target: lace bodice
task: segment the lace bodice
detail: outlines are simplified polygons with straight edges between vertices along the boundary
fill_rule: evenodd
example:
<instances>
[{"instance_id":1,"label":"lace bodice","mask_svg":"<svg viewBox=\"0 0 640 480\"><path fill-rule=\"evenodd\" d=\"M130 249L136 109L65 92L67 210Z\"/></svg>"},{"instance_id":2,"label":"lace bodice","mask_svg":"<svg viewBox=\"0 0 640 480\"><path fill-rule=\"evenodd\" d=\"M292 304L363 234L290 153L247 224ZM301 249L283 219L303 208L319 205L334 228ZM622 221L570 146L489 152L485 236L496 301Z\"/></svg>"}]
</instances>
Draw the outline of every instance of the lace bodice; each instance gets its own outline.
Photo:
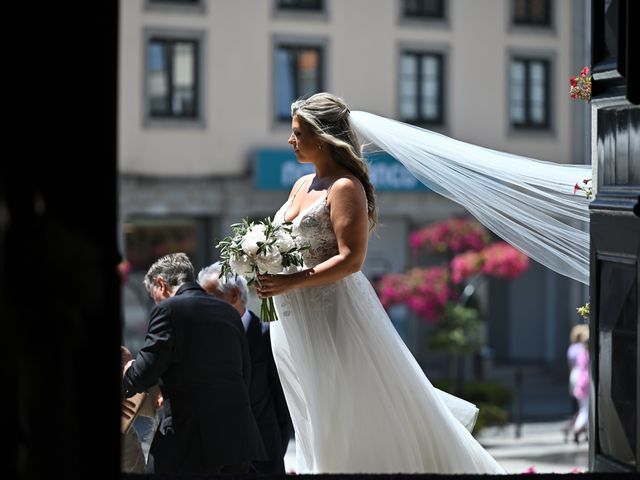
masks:
<instances>
[{"instance_id":1,"label":"lace bodice","mask_svg":"<svg viewBox=\"0 0 640 480\"><path fill-rule=\"evenodd\" d=\"M325 193L305 209L292 221L294 233L299 236L299 240L310 245L310 248L303 253L305 267L312 267L339 253L338 252L337 241L331 223L329 207L327 203L327 193ZM278 211L275 216L276 221L284 222L286 213L291 204L292 199L289 199Z\"/></svg>"}]
</instances>

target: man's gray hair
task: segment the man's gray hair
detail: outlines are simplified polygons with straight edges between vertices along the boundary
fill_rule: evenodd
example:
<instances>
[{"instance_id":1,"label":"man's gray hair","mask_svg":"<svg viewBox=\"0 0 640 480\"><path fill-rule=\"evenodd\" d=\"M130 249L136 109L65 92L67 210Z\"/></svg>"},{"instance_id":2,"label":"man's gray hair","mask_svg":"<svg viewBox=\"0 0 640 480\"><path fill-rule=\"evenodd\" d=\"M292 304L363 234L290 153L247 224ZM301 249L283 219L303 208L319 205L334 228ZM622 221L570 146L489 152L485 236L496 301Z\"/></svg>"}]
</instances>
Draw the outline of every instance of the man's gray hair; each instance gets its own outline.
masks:
<instances>
[{"instance_id":1,"label":"man's gray hair","mask_svg":"<svg viewBox=\"0 0 640 480\"><path fill-rule=\"evenodd\" d=\"M170 286L175 287L180 285L185 282L191 282L195 281L195 273L193 265L185 253L180 252L166 255L157 260L148 270L143 281L146 290L150 293L158 276L161 276Z\"/></svg>"},{"instance_id":2,"label":"man's gray hair","mask_svg":"<svg viewBox=\"0 0 640 480\"><path fill-rule=\"evenodd\" d=\"M226 294L234 288L238 290L241 302L244 307L247 307L249 293L248 292L247 282L245 278L239 275L231 274L224 276L220 276L221 268L220 262L216 262L200 270L198 274L198 281L201 285L214 275L219 279L218 285L221 293Z\"/></svg>"}]
</instances>

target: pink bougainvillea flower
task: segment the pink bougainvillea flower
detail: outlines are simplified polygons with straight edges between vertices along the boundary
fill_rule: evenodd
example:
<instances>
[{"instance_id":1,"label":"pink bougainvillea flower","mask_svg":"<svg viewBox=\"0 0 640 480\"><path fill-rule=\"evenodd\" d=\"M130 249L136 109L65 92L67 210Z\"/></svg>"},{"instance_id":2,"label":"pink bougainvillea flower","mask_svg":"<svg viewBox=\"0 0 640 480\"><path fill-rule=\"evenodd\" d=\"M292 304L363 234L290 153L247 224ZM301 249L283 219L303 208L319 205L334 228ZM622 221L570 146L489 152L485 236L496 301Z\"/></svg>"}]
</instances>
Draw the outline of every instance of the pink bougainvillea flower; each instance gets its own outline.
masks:
<instances>
[{"instance_id":1,"label":"pink bougainvillea flower","mask_svg":"<svg viewBox=\"0 0 640 480\"><path fill-rule=\"evenodd\" d=\"M429 324L438 324L443 318L447 305L458 301L462 290L459 286L469 279L480 274L501 278L512 279L521 275L530 266L528 257L505 242L491 243L491 236L485 228L472 218L453 218L435 223L411 233L409 237L409 244L414 251L424 248L432 252L445 252L454 255L449 263L441 266L417 267L410 270L405 273L384 275L375 285L380 301L385 309L397 304L404 304L423 321Z\"/></svg>"},{"instance_id":2,"label":"pink bougainvillea flower","mask_svg":"<svg viewBox=\"0 0 640 480\"><path fill-rule=\"evenodd\" d=\"M481 253L473 252L468 252L457 255L452 261L450 266L451 268L451 278L454 283L459 284L480 272L484 261L484 257Z\"/></svg>"},{"instance_id":3,"label":"pink bougainvillea flower","mask_svg":"<svg viewBox=\"0 0 640 480\"><path fill-rule=\"evenodd\" d=\"M456 253L468 250L472 250L476 251L480 250L489 243L490 237L488 231L479 223L473 219L469 218L452 218L444 221L435 223L414 232L410 235L409 242L414 251L420 248L424 248L430 252L439 253L445 253L449 252Z\"/></svg>"},{"instance_id":4,"label":"pink bougainvillea flower","mask_svg":"<svg viewBox=\"0 0 640 480\"><path fill-rule=\"evenodd\" d=\"M493 244L483 250L484 262L481 271L487 275L499 278L512 279L517 278L529 268L529 258L521 252L505 242L500 241Z\"/></svg>"},{"instance_id":5,"label":"pink bougainvillea flower","mask_svg":"<svg viewBox=\"0 0 640 480\"><path fill-rule=\"evenodd\" d=\"M382 305L386 308L399 303L404 303L424 321L431 324L438 322L446 304L451 300L452 294L448 285L449 277L448 268L438 266L426 268L415 268L404 274L389 274L382 277L376 287Z\"/></svg>"}]
</instances>

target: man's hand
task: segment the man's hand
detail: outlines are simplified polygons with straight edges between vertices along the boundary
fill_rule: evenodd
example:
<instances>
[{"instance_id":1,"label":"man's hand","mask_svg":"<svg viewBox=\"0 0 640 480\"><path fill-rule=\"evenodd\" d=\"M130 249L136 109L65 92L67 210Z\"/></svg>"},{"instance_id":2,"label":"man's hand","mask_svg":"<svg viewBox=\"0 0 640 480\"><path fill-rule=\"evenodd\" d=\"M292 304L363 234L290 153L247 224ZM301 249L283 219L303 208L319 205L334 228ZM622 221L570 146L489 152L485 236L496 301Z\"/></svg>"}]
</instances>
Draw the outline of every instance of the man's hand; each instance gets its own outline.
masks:
<instances>
[{"instance_id":1,"label":"man's hand","mask_svg":"<svg viewBox=\"0 0 640 480\"><path fill-rule=\"evenodd\" d=\"M133 358L131 353L125 346L121 346L122 362L124 364L128 363Z\"/></svg>"},{"instance_id":2,"label":"man's hand","mask_svg":"<svg viewBox=\"0 0 640 480\"><path fill-rule=\"evenodd\" d=\"M124 399L121 403L121 414L123 418L128 420L129 419L133 418L135 415L135 403L130 400L126 399Z\"/></svg>"}]
</instances>

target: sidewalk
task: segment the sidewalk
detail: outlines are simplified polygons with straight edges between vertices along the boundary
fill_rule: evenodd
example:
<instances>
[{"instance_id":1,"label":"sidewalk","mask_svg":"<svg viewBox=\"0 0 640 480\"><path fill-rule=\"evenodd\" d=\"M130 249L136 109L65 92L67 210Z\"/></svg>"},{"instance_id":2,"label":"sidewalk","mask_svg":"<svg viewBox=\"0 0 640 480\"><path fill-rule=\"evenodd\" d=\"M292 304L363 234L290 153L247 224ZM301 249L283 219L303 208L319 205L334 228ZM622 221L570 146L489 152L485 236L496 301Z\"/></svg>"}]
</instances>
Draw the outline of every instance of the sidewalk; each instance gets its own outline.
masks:
<instances>
[{"instance_id":1,"label":"sidewalk","mask_svg":"<svg viewBox=\"0 0 640 480\"><path fill-rule=\"evenodd\" d=\"M516 474L523 473L533 467L536 473L571 473L576 466L582 473L588 470L588 443L583 441L578 445L572 442L564 443L564 437L561 430L565 422L526 423L522 425L520 438L515 438L515 425L511 424L501 428L486 428L477 439L508 473ZM295 442L291 440L285 459L285 467L288 472L295 472Z\"/></svg>"},{"instance_id":2,"label":"sidewalk","mask_svg":"<svg viewBox=\"0 0 640 480\"><path fill-rule=\"evenodd\" d=\"M555 422L527 423L522 425L520 438L515 438L515 425L511 424L501 428L488 428L480 434L478 440L508 473L523 473L532 466L537 473L571 473L575 467L581 472L586 472L588 468L588 442L583 440L580 444L576 445L571 438L565 443L562 431L565 421Z\"/></svg>"}]
</instances>

